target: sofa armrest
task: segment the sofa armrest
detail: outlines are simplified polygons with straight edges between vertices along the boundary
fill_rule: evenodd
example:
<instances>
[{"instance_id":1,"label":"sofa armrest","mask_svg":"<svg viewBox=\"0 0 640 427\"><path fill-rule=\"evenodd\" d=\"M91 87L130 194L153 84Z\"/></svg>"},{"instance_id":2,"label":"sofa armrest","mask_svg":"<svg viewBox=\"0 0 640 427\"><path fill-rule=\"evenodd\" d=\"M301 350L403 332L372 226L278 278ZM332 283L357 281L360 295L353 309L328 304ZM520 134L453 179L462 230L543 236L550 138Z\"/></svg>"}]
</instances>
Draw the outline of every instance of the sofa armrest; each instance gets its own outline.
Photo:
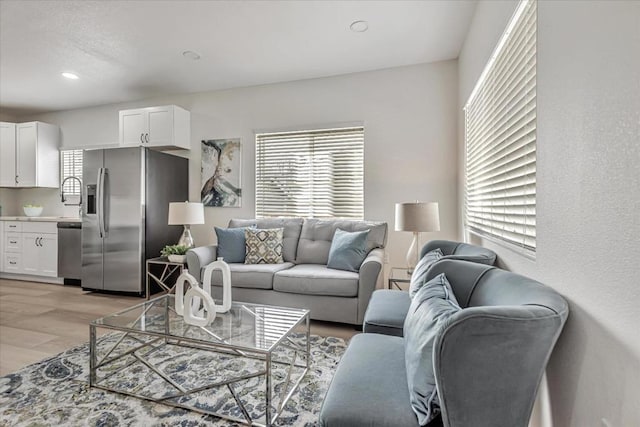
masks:
<instances>
[{"instance_id":1,"label":"sofa armrest","mask_svg":"<svg viewBox=\"0 0 640 427\"><path fill-rule=\"evenodd\" d=\"M382 282L382 275L379 273L382 271L384 255L384 249L372 249L369 253L360 267L359 273L358 294L358 303L357 324L363 324L365 313L372 295L378 284Z\"/></svg>"},{"instance_id":2,"label":"sofa armrest","mask_svg":"<svg viewBox=\"0 0 640 427\"><path fill-rule=\"evenodd\" d=\"M472 425L478 427L527 427L536 396L537 390L550 355L564 323L564 316L544 307L531 305L527 306L480 307L467 308L457 313L446 328L439 333L434 344L433 355L434 370L444 425L450 427L462 427Z\"/></svg>"},{"instance_id":3,"label":"sofa armrest","mask_svg":"<svg viewBox=\"0 0 640 427\"><path fill-rule=\"evenodd\" d=\"M187 261L188 271L201 282L202 280L201 273L201 269L217 259L217 245L210 245L206 246L203 246L190 249L187 253Z\"/></svg>"}]
</instances>

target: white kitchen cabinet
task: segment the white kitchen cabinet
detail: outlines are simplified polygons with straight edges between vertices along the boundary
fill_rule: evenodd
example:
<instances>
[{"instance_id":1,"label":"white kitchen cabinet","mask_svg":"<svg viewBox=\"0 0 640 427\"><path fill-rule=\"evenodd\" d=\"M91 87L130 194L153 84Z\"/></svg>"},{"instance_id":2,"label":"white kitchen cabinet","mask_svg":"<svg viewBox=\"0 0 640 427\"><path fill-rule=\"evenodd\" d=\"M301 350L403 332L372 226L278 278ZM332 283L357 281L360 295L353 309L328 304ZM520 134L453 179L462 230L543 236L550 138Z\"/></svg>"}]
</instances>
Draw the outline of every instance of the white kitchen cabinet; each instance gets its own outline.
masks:
<instances>
[{"instance_id":1,"label":"white kitchen cabinet","mask_svg":"<svg viewBox=\"0 0 640 427\"><path fill-rule=\"evenodd\" d=\"M0 122L0 187L15 187L16 183L16 126L14 123Z\"/></svg>"},{"instance_id":2,"label":"white kitchen cabinet","mask_svg":"<svg viewBox=\"0 0 640 427\"><path fill-rule=\"evenodd\" d=\"M162 149L190 149L190 113L180 107L173 105L119 111L119 142L121 146L144 146Z\"/></svg>"},{"instance_id":3,"label":"white kitchen cabinet","mask_svg":"<svg viewBox=\"0 0 640 427\"><path fill-rule=\"evenodd\" d=\"M57 277L58 269L58 243L57 228L55 234L49 233L45 234L43 233L39 240L39 275L51 277Z\"/></svg>"},{"instance_id":4,"label":"white kitchen cabinet","mask_svg":"<svg viewBox=\"0 0 640 427\"><path fill-rule=\"evenodd\" d=\"M21 233L21 237L22 249L21 253L22 257L22 274L38 275L39 267L39 259L40 253L38 244L38 240L41 236L36 233Z\"/></svg>"},{"instance_id":5,"label":"white kitchen cabinet","mask_svg":"<svg viewBox=\"0 0 640 427\"><path fill-rule=\"evenodd\" d=\"M57 234L57 224L53 222L29 222L21 223L17 221L6 221L3 227L4 233L2 245L3 271L7 273L52 277L57 277L57 259L58 255Z\"/></svg>"},{"instance_id":6,"label":"white kitchen cabinet","mask_svg":"<svg viewBox=\"0 0 640 427\"><path fill-rule=\"evenodd\" d=\"M42 187L59 188L59 130L57 126L39 122L32 122L15 124L4 122L0 124L0 187Z\"/></svg>"}]
</instances>

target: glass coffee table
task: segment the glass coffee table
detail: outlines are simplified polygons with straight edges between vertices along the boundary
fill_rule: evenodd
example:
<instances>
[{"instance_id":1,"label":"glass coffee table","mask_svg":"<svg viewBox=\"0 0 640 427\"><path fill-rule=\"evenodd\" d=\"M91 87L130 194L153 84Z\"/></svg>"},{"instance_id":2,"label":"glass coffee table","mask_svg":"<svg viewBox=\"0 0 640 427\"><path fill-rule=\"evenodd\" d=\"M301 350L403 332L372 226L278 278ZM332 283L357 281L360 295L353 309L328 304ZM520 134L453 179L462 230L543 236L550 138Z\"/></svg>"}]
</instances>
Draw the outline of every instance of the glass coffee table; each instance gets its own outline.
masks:
<instances>
[{"instance_id":1,"label":"glass coffee table","mask_svg":"<svg viewBox=\"0 0 640 427\"><path fill-rule=\"evenodd\" d=\"M309 369L310 359L310 323L308 310L234 302L229 312L217 315L211 325L204 327L187 325L174 309L174 295L165 295L90 322L90 386L135 397L223 418L243 424L261 426L271 426L282 413L284 407ZM103 329L117 332L97 336Z\"/></svg>"}]
</instances>

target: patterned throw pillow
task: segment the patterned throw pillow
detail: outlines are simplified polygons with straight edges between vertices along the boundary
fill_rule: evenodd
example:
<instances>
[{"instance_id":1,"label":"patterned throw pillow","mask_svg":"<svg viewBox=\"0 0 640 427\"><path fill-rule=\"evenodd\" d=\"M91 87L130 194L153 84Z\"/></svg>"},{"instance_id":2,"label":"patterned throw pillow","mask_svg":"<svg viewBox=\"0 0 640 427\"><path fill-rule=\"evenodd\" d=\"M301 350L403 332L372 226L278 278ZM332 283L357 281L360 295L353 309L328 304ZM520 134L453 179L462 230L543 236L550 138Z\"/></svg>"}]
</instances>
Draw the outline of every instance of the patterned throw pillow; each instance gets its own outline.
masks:
<instances>
[{"instance_id":1,"label":"patterned throw pillow","mask_svg":"<svg viewBox=\"0 0 640 427\"><path fill-rule=\"evenodd\" d=\"M426 274L433 263L434 263L444 256L443 255L442 251L438 248L429 252L419 261L414 270L411 278L410 283L409 293L411 298L413 298L417 292L422 286L425 282Z\"/></svg>"},{"instance_id":2,"label":"patterned throw pillow","mask_svg":"<svg viewBox=\"0 0 640 427\"><path fill-rule=\"evenodd\" d=\"M284 228L270 229L265 229L245 228L245 264L276 264L284 262L282 254L283 246L283 234Z\"/></svg>"}]
</instances>

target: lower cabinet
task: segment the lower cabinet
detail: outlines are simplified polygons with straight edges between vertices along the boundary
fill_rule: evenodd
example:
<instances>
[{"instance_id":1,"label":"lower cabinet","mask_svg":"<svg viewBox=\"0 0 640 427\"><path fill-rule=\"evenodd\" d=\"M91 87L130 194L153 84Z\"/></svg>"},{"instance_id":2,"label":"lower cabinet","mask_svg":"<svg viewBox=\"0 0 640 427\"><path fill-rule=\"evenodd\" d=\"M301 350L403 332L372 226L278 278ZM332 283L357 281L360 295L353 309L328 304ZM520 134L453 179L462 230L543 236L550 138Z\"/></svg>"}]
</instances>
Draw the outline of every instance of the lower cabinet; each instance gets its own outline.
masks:
<instances>
[{"instance_id":1,"label":"lower cabinet","mask_svg":"<svg viewBox=\"0 0 640 427\"><path fill-rule=\"evenodd\" d=\"M6 221L4 225L3 248L2 254L3 258L3 271L7 273L21 274L53 277L57 277L57 260L58 256L57 233L57 224L53 222L20 222Z\"/></svg>"}]
</instances>

